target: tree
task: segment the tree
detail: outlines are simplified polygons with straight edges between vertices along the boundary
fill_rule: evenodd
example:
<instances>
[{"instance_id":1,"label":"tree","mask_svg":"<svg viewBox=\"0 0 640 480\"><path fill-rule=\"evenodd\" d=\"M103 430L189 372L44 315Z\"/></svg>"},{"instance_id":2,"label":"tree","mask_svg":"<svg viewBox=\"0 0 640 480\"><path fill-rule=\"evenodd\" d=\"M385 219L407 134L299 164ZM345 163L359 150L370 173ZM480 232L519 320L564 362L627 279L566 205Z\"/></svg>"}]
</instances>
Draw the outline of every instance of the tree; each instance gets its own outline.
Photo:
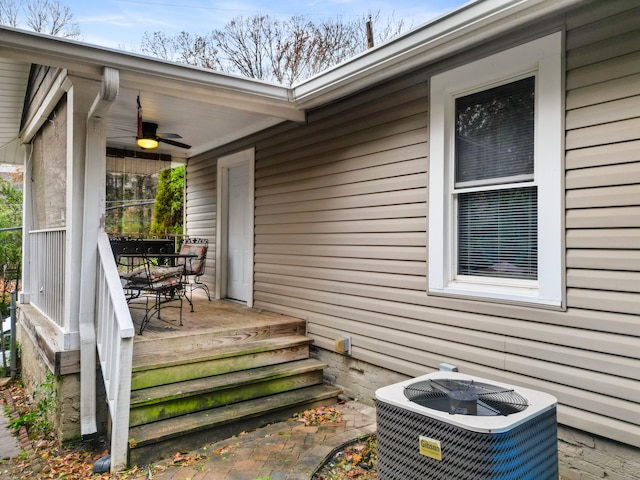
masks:
<instances>
[{"instance_id":1,"label":"tree","mask_svg":"<svg viewBox=\"0 0 640 480\"><path fill-rule=\"evenodd\" d=\"M154 57L209 69L221 70L221 66L218 61L218 52L209 36L202 36L183 31L172 37L161 31L154 32L144 32L141 42L141 52Z\"/></svg>"},{"instance_id":2,"label":"tree","mask_svg":"<svg viewBox=\"0 0 640 480\"><path fill-rule=\"evenodd\" d=\"M13 0L0 0L0 24L7 25L14 28L19 26L18 18L19 14L19 7L17 3Z\"/></svg>"},{"instance_id":3,"label":"tree","mask_svg":"<svg viewBox=\"0 0 640 480\"><path fill-rule=\"evenodd\" d=\"M205 35L195 35L183 31L173 37L159 31L144 34L141 44L141 51L146 54L164 59L286 85L290 85L310 77L354 56L368 48L367 35L367 21L372 22L376 43L387 41L404 30L404 21L397 22L391 17L384 25L379 13L346 21L338 17L315 23L302 16L294 16L287 20L281 20L269 15L256 15L249 17L235 17L221 29L214 30Z\"/></svg>"},{"instance_id":4,"label":"tree","mask_svg":"<svg viewBox=\"0 0 640 480\"><path fill-rule=\"evenodd\" d=\"M118 235L148 234L150 230L158 182L158 174L140 174L124 172L106 172L106 195L107 207L105 223L105 229L109 234Z\"/></svg>"},{"instance_id":5,"label":"tree","mask_svg":"<svg viewBox=\"0 0 640 480\"><path fill-rule=\"evenodd\" d=\"M0 177L0 261L2 281L0 285L1 294L0 305L0 315L4 318L8 311L8 302L9 284L13 281L18 281L18 274L21 262L21 255L22 233L21 229L22 217L22 191L17 188L10 182ZM12 228L18 228L18 230L7 230Z\"/></svg>"},{"instance_id":6,"label":"tree","mask_svg":"<svg viewBox=\"0 0 640 480\"><path fill-rule=\"evenodd\" d=\"M183 233L183 220L184 178L184 166L165 170L160 173L154 208L153 220L150 233L154 235L159 235L174 234L178 235Z\"/></svg>"},{"instance_id":7,"label":"tree","mask_svg":"<svg viewBox=\"0 0 640 480\"><path fill-rule=\"evenodd\" d=\"M63 4L58 0L26 0L22 2L17 2L14 0L0 0L0 23L13 27L20 27L24 24L27 28L36 32L66 38L79 39L81 36L79 25L74 21L74 17L69 6Z\"/></svg>"},{"instance_id":8,"label":"tree","mask_svg":"<svg viewBox=\"0 0 640 480\"><path fill-rule=\"evenodd\" d=\"M22 223L22 191L15 187L7 180L0 178L0 230L11 228L20 228ZM0 234L0 264L15 267L19 266L21 243L20 239L21 231L2 231Z\"/></svg>"}]
</instances>

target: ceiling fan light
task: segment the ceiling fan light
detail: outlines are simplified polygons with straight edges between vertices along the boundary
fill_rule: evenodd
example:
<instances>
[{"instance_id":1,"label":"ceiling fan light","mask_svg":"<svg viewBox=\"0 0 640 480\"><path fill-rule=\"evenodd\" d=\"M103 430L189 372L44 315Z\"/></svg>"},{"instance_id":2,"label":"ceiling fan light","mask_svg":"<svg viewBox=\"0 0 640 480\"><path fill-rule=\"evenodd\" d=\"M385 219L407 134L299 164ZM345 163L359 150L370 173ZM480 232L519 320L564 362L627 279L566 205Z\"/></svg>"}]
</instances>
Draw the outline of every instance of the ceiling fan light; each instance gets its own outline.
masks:
<instances>
[{"instance_id":1,"label":"ceiling fan light","mask_svg":"<svg viewBox=\"0 0 640 480\"><path fill-rule=\"evenodd\" d=\"M142 137L137 139L137 142L138 146L144 149L152 149L157 147L158 146L158 142L156 139L152 138L146 138Z\"/></svg>"}]
</instances>

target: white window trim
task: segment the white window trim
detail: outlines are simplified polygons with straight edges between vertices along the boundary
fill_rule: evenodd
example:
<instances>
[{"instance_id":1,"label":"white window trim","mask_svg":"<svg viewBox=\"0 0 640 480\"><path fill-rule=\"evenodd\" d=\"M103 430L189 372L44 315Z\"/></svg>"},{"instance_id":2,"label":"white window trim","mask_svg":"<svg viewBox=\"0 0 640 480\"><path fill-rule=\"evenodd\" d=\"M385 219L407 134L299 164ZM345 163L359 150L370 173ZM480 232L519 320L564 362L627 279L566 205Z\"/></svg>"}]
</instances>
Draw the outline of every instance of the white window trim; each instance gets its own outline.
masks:
<instances>
[{"instance_id":1,"label":"white window trim","mask_svg":"<svg viewBox=\"0 0 640 480\"><path fill-rule=\"evenodd\" d=\"M562 227L563 223L562 162L564 124L563 120L564 102L563 91L562 32L558 32L431 77L430 116L428 258L428 292L434 294L479 297L491 299L562 307L563 292ZM493 87L532 74L536 76L534 159L534 185L538 186L538 281L517 281L493 278L471 281L467 278L455 278L455 240L454 236L455 214L453 198L453 135L455 98Z\"/></svg>"}]
</instances>

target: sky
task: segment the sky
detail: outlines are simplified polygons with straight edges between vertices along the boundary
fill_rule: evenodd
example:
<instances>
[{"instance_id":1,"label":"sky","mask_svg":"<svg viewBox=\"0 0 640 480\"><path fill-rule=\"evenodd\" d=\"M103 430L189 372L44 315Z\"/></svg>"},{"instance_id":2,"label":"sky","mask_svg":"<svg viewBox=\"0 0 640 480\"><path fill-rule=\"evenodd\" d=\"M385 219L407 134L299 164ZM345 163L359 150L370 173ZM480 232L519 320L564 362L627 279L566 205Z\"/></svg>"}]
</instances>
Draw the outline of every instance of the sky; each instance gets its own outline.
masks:
<instances>
[{"instance_id":1,"label":"sky","mask_svg":"<svg viewBox=\"0 0 640 480\"><path fill-rule=\"evenodd\" d=\"M214 29L221 28L230 20L239 16L246 17L264 13L286 19L298 14L303 15L313 21L338 17L349 19L379 12L382 18L393 16L395 20L404 19L405 25L412 28L465 4L468 0L270 0L95 0L61 0L62 4L69 6L80 28L82 41L110 48L138 51L144 32L161 31L170 36L184 30L194 34L204 34Z\"/></svg>"}]
</instances>

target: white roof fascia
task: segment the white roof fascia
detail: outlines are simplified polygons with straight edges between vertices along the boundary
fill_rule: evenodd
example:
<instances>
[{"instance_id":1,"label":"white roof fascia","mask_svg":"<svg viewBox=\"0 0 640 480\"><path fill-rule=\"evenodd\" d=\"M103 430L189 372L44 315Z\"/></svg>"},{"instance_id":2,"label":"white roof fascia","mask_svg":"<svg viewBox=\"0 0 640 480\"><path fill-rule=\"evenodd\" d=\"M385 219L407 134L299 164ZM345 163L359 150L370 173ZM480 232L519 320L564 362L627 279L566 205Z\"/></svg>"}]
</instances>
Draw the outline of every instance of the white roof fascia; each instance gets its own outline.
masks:
<instances>
[{"instance_id":1,"label":"white roof fascia","mask_svg":"<svg viewBox=\"0 0 640 480\"><path fill-rule=\"evenodd\" d=\"M501 33L530 22L554 12L563 10L584 0L481 0L469 3L420 27L415 30L387 43L368 51L293 87L293 100L298 106L307 110L350 94L384 80L438 60L480 43Z\"/></svg>"},{"instance_id":2,"label":"white roof fascia","mask_svg":"<svg viewBox=\"0 0 640 480\"><path fill-rule=\"evenodd\" d=\"M83 75L100 80L104 66L119 70L123 85L139 85L149 88L154 86L165 93L167 86L172 85L175 94L180 98L196 99L205 101L209 100L251 112L264 113L295 121L305 121L304 112L290 102L289 88L256 80L125 52L109 49L61 38L0 26L0 56L28 62L62 68L79 75Z\"/></svg>"}]
</instances>

